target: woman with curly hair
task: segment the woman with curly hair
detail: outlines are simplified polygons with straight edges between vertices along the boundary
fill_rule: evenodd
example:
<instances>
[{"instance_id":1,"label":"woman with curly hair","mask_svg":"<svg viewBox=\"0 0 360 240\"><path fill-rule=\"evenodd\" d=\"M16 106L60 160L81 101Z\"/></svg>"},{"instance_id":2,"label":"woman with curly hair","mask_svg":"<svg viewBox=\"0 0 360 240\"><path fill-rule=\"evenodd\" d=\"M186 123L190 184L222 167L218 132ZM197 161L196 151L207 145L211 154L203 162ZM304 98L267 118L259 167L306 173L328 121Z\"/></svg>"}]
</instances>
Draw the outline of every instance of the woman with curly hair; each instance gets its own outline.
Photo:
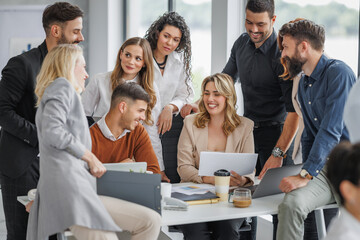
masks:
<instances>
[{"instance_id":1,"label":"woman with curly hair","mask_svg":"<svg viewBox=\"0 0 360 240\"><path fill-rule=\"evenodd\" d=\"M235 90L232 78L226 74L217 73L204 79L201 89L202 93L199 104L199 113L187 116L184 121L184 126L179 139L178 148L178 171L182 182L189 182L215 184L214 176L198 176L200 151L211 151L237 153L254 153L253 129L254 123L247 118L236 115L236 97ZM210 231L216 239L239 239L240 235L239 230L245 219L230 220L186 225L180 226L186 239L210 239ZM235 171L231 171L232 176L230 183L231 186L249 186L253 184L255 171L251 174L243 176L238 175Z\"/></svg>"},{"instance_id":2,"label":"woman with curly hair","mask_svg":"<svg viewBox=\"0 0 360 240\"><path fill-rule=\"evenodd\" d=\"M112 72L101 73L96 75L87 86L82 96L82 101L86 116L89 116L99 118L104 117L109 110L112 92L119 85L125 82L129 81L138 83L149 95L151 100L146 111L146 118L144 122L144 126L148 133L153 147L158 160L161 171L164 171L164 167L162 153L162 145L157 131L157 127L155 124L161 111L160 102L160 95L159 90L154 81L154 75L152 55L152 51L149 43L146 39L138 37L134 37L125 41L118 51L116 64ZM163 180L167 180L164 176L162 172Z\"/></svg>"},{"instance_id":3,"label":"woman with curly hair","mask_svg":"<svg viewBox=\"0 0 360 240\"><path fill-rule=\"evenodd\" d=\"M186 103L191 102L194 94L191 79L191 47L190 32L188 27L185 22L184 18L175 12L169 12L158 18L149 28L146 33L145 37L149 42L153 51L154 63L154 79L160 91L161 107L162 111L157 122L158 129L158 133L163 134L171 129L172 123L172 118L173 114L179 112Z\"/></svg>"}]
</instances>

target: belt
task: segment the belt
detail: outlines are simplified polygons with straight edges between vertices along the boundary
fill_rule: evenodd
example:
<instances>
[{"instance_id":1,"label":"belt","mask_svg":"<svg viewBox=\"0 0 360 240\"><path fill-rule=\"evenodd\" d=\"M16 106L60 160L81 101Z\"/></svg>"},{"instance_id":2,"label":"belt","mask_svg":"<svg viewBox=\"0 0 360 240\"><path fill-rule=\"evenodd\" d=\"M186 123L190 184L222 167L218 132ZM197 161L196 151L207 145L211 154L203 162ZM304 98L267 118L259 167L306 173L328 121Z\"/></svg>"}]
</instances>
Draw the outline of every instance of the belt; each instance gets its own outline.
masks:
<instances>
[{"instance_id":1,"label":"belt","mask_svg":"<svg viewBox=\"0 0 360 240\"><path fill-rule=\"evenodd\" d=\"M264 121L260 122L254 122L254 128L258 128L265 127L276 126L284 124L282 123L284 122L270 121Z\"/></svg>"}]
</instances>

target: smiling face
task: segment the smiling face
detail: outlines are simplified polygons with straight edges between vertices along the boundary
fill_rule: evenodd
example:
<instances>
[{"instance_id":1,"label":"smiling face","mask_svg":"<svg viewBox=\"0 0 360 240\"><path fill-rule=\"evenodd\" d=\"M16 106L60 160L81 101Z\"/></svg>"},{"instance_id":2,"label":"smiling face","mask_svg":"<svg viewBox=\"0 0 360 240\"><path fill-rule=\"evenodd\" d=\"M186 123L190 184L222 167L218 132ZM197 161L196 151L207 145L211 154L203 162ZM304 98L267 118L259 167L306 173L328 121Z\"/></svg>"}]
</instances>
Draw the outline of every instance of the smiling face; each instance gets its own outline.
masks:
<instances>
[{"instance_id":1,"label":"smiling face","mask_svg":"<svg viewBox=\"0 0 360 240\"><path fill-rule=\"evenodd\" d=\"M144 121L145 119L145 112L147 108L147 104L145 101L141 100L131 101L131 100L126 103L126 109L124 112L122 121L123 126L120 126L124 129L127 129L131 131L132 131L139 125L140 121Z\"/></svg>"},{"instance_id":2,"label":"smiling face","mask_svg":"<svg viewBox=\"0 0 360 240\"><path fill-rule=\"evenodd\" d=\"M129 45L124 48L124 49L120 54L121 66L124 72L122 77L127 80L130 80L135 78L135 77L138 73L145 65L143 55L143 49L138 45Z\"/></svg>"},{"instance_id":3,"label":"smiling face","mask_svg":"<svg viewBox=\"0 0 360 240\"><path fill-rule=\"evenodd\" d=\"M226 114L224 113L226 106L226 97L222 96L218 91L215 86L215 85L214 81L211 81L206 84L205 89L203 94L203 98L204 104L206 109L210 115L210 117L213 116L221 114Z\"/></svg>"},{"instance_id":4,"label":"smiling face","mask_svg":"<svg viewBox=\"0 0 360 240\"><path fill-rule=\"evenodd\" d=\"M181 40L182 34L179 28L170 25L166 25L163 29L159 34L157 43L157 47L155 50L156 53L161 55L163 56L168 55L174 51L179 45Z\"/></svg>"},{"instance_id":5,"label":"smiling face","mask_svg":"<svg viewBox=\"0 0 360 240\"><path fill-rule=\"evenodd\" d=\"M87 72L86 69L86 65L84 57L81 55L78 60L77 60L75 65L74 72L75 79L77 83L82 90L82 92L85 88L85 80L89 77Z\"/></svg>"},{"instance_id":6,"label":"smiling face","mask_svg":"<svg viewBox=\"0 0 360 240\"><path fill-rule=\"evenodd\" d=\"M78 18L66 22L63 27L60 27L61 31L61 37L57 40L57 44L77 44L85 40L81 32L83 27L82 22L82 17L78 17Z\"/></svg>"},{"instance_id":7,"label":"smiling face","mask_svg":"<svg viewBox=\"0 0 360 240\"><path fill-rule=\"evenodd\" d=\"M270 19L268 12L256 13L253 12L249 10L246 10L246 16L245 27L249 35L251 40L255 45L257 48L261 46L270 35L272 34L274 22L275 22L276 16L271 17Z\"/></svg>"},{"instance_id":8,"label":"smiling face","mask_svg":"<svg viewBox=\"0 0 360 240\"><path fill-rule=\"evenodd\" d=\"M292 36L285 35L283 38L282 44L283 48L281 55L281 57L285 60L287 69L288 69L290 79L291 78L293 78L299 74L302 70L303 65L306 63L306 59L302 58L299 51L299 45Z\"/></svg>"}]
</instances>

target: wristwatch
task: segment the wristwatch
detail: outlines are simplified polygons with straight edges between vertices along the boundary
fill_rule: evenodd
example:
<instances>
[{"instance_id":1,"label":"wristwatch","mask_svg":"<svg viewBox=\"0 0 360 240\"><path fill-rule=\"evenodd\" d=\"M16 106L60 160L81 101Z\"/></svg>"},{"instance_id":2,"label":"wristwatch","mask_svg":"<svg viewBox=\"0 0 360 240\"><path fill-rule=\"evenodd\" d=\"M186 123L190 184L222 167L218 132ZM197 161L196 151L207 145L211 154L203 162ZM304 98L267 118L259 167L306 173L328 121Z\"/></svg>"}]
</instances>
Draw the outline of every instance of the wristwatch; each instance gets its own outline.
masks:
<instances>
[{"instance_id":1,"label":"wristwatch","mask_svg":"<svg viewBox=\"0 0 360 240\"><path fill-rule=\"evenodd\" d=\"M300 171L300 175L303 179L304 178L311 180L313 179L313 176L310 175L307 170L303 169Z\"/></svg>"},{"instance_id":2,"label":"wristwatch","mask_svg":"<svg viewBox=\"0 0 360 240\"><path fill-rule=\"evenodd\" d=\"M280 157L285 158L286 156L285 152L283 151L278 147L274 147L274 149L272 151L272 155L275 157Z\"/></svg>"}]
</instances>

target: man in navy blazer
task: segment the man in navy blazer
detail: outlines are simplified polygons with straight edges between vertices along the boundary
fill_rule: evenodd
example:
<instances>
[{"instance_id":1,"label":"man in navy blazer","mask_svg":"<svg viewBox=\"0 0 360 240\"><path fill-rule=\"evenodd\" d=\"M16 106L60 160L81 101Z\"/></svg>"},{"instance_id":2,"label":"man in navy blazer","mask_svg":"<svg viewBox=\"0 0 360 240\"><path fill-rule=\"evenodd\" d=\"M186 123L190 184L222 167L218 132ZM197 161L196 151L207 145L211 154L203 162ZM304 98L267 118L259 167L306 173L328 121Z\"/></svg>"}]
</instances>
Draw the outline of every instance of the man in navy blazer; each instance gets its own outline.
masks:
<instances>
[{"instance_id":1,"label":"man in navy blazer","mask_svg":"<svg viewBox=\"0 0 360 240\"><path fill-rule=\"evenodd\" d=\"M40 70L43 61L48 51L57 45L63 43L72 43L76 44L84 40L82 33L81 34L83 13L81 9L75 6L65 2L58 2L54 4L47 6L44 11L42 20L44 29L46 34L46 38L42 44L36 48L10 59L2 71L2 77L0 83L0 124L1 128L0 143L0 172L1 188L7 231L7 240L21 240L26 239L26 234L28 214L25 210L24 206L17 202L17 196L26 195L30 189L36 188L39 177L39 155L37 132L35 124L36 102L36 97L34 91L36 83L36 77Z\"/></svg>"}]
</instances>

